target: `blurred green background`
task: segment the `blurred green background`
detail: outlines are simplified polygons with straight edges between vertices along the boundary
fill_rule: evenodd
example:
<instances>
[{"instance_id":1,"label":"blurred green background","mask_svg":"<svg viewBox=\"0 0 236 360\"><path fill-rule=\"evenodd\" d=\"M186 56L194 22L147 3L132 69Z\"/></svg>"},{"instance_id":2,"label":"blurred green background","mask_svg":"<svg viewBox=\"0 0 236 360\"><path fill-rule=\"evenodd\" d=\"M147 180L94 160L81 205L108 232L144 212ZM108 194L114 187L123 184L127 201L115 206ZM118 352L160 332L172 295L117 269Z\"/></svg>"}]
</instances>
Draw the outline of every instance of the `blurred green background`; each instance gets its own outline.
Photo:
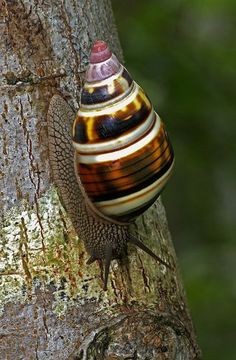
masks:
<instances>
[{"instance_id":1,"label":"blurred green background","mask_svg":"<svg viewBox=\"0 0 236 360\"><path fill-rule=\"evenodd\" d=\"M236 227L236 139L236 0L146 0L112 0L113 7L124 55L126 66L138 83L145 89L152 100L157 111L166 123L175 150L176 158L175 173L162 198L166 207L168 219L179 261L190 307L203 357L208 360L236 359L236 281L235 277L236 249L235 241Z\"/></svg>"}]
</instances>

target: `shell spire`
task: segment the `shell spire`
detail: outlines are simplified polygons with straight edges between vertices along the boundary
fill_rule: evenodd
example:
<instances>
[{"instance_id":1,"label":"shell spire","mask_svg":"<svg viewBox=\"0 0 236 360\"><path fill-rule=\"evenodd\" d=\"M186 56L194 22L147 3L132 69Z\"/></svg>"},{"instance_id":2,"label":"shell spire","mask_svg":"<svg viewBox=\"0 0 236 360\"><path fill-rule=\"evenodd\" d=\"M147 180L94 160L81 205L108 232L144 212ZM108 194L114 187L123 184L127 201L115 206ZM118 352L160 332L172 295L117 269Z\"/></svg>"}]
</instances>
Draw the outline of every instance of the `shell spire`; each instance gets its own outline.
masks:
<instances>
[{"instance_id":1,"label":"shell spire","mask_svg":"<svg viewBox=\"0 0 236 360\"><path fill-rule=\"evenodd\" d=\"M112 219L126 221L136 217L147 209L160 194L171 174L174 161L173 151L163 124L160 118L155 112L149 99L139 85L134 81L129 73L110 50L105 42L98 40L94 44L91 51L90 60L81 97L81 106L74 121L73 130L73 142L75 150L75 166L78 177L84 188L84 192L88 199L100 213Z\"/></svg>"},{"instance_id":2,"label":"shell spire","mask_svg":"<svg viewBox=\"0 0 236 360\"><path fill-rule=\"evenodd\" d=\"M119 69L121 65L116 57L111 51L106 43L101 40L97 40L94 44L91 50L89 65L86 75L86 81L90 83L91 82L101 81L106 79L116 74Z\"/></svg>"},{"instance_id":3,"label":"shell spire","mask_svg":"<svg viewBox=\"0 0 236 360\"><path fill-rule=\"evenodd\" d=\"M91 50L90 59L90 63L97 63L102 62L110 58L112 54L108 46L105 42L101 40L97 40L94 44Z\"/></svg>"}]
</instances>

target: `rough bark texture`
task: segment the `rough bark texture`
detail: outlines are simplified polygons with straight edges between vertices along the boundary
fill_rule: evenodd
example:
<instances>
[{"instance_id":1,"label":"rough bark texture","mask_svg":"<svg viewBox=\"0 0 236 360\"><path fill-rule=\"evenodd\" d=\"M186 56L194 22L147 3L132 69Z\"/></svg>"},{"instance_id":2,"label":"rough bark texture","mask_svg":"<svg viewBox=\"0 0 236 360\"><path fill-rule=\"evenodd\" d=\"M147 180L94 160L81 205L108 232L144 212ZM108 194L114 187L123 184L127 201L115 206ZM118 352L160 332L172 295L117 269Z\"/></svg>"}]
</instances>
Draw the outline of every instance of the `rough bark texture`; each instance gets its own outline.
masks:
<instances>
[{"instance_id":1,"label":"rough bark texture","mask_svg":"<svg viewBox=\"0 0 236 360\"><path fill-rule=\"evenodd\" d=\"M130 246L128 258L121 262L113 261L108 292L102 290L101 271L96 263L86 267L87 256L59 199L49 172L46 113L51 95L60 92L73 106L78 107L80 88L91 44L95 39L103 39L108 42L114 52L121 58L121 53L109 0L51 1L24 0L20 1L0 1L0 56L0 160L0 214L1 220L0 241L0 304L2 313L0 321L0 359L196 359L199 354L181 283L176 266L176 259L170 238L164 210L159 199L138 222L138 232L143 235L143 240L161 257L175 268L171 270L157 264L146 255Z\"/></svg>"}]
</instances>

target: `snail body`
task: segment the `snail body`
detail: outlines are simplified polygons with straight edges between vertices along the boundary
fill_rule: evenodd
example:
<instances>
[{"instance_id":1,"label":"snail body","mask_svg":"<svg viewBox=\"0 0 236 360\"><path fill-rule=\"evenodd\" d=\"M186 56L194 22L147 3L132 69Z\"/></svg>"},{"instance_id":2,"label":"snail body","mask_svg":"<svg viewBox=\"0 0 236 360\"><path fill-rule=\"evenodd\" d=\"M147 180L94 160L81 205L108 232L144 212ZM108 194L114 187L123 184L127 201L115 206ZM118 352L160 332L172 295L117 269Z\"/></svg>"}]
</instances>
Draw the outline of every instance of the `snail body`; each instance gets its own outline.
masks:
<instances>
[{"instance_id":1,"label":"snail body","mask_svg":"<svg viewBox=\"0 0 236 360\"><path fill-rule=\"evenodd\" d=\"M89 263L98 260L105 260L105 268L104 289L106 289L110 263L112 259L125 256L128 241L135 244L164 265L169 266L129 232L129 223L147 209L157 198L170 177L173 168L174 158L173 151L163 124L159 117L154 111L150 101L143 91L132 79L129 73L120 63L104 42L98 40L93 46L90 57L90 61L81 95L81 106L76 115L62 97L54 95L50 103L48 117L49 153L54 179L59 189L62 199L76 229L85 244L86 249L90 255ZM73 120L72 137L70 128Z\"/></svg>"}]
</instances>

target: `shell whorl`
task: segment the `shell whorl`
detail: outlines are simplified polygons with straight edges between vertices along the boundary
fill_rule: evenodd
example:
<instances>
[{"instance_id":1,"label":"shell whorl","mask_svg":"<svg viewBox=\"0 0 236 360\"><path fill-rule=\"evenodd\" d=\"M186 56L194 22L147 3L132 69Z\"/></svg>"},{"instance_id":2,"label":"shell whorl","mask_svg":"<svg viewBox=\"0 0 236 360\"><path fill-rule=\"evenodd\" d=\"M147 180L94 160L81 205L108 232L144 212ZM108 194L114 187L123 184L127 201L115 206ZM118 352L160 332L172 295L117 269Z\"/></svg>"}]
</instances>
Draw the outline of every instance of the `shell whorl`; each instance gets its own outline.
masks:
<instances>
[{"instance_id":1,"label":"shell whorl","mask_svg":"<svg viewBox=\"0 0 236 360\"><path fill-rule=\"evenodd\" d=\"M127 70L122 66L116 57L103 41L97 41L92 48L89 67L87 71L86 80L81 97L81 106L76 116L73 127L73 142L76 154L75 161L77 175L80 179L87 195L94 205L103 214L113 219L128 220L137 216L148 208L159 195L171 174L174 161L173 151L163 124L159 117L155 112L150 101L142 89L138 84L134 82Z\"/></svg>"}]
</instances>

